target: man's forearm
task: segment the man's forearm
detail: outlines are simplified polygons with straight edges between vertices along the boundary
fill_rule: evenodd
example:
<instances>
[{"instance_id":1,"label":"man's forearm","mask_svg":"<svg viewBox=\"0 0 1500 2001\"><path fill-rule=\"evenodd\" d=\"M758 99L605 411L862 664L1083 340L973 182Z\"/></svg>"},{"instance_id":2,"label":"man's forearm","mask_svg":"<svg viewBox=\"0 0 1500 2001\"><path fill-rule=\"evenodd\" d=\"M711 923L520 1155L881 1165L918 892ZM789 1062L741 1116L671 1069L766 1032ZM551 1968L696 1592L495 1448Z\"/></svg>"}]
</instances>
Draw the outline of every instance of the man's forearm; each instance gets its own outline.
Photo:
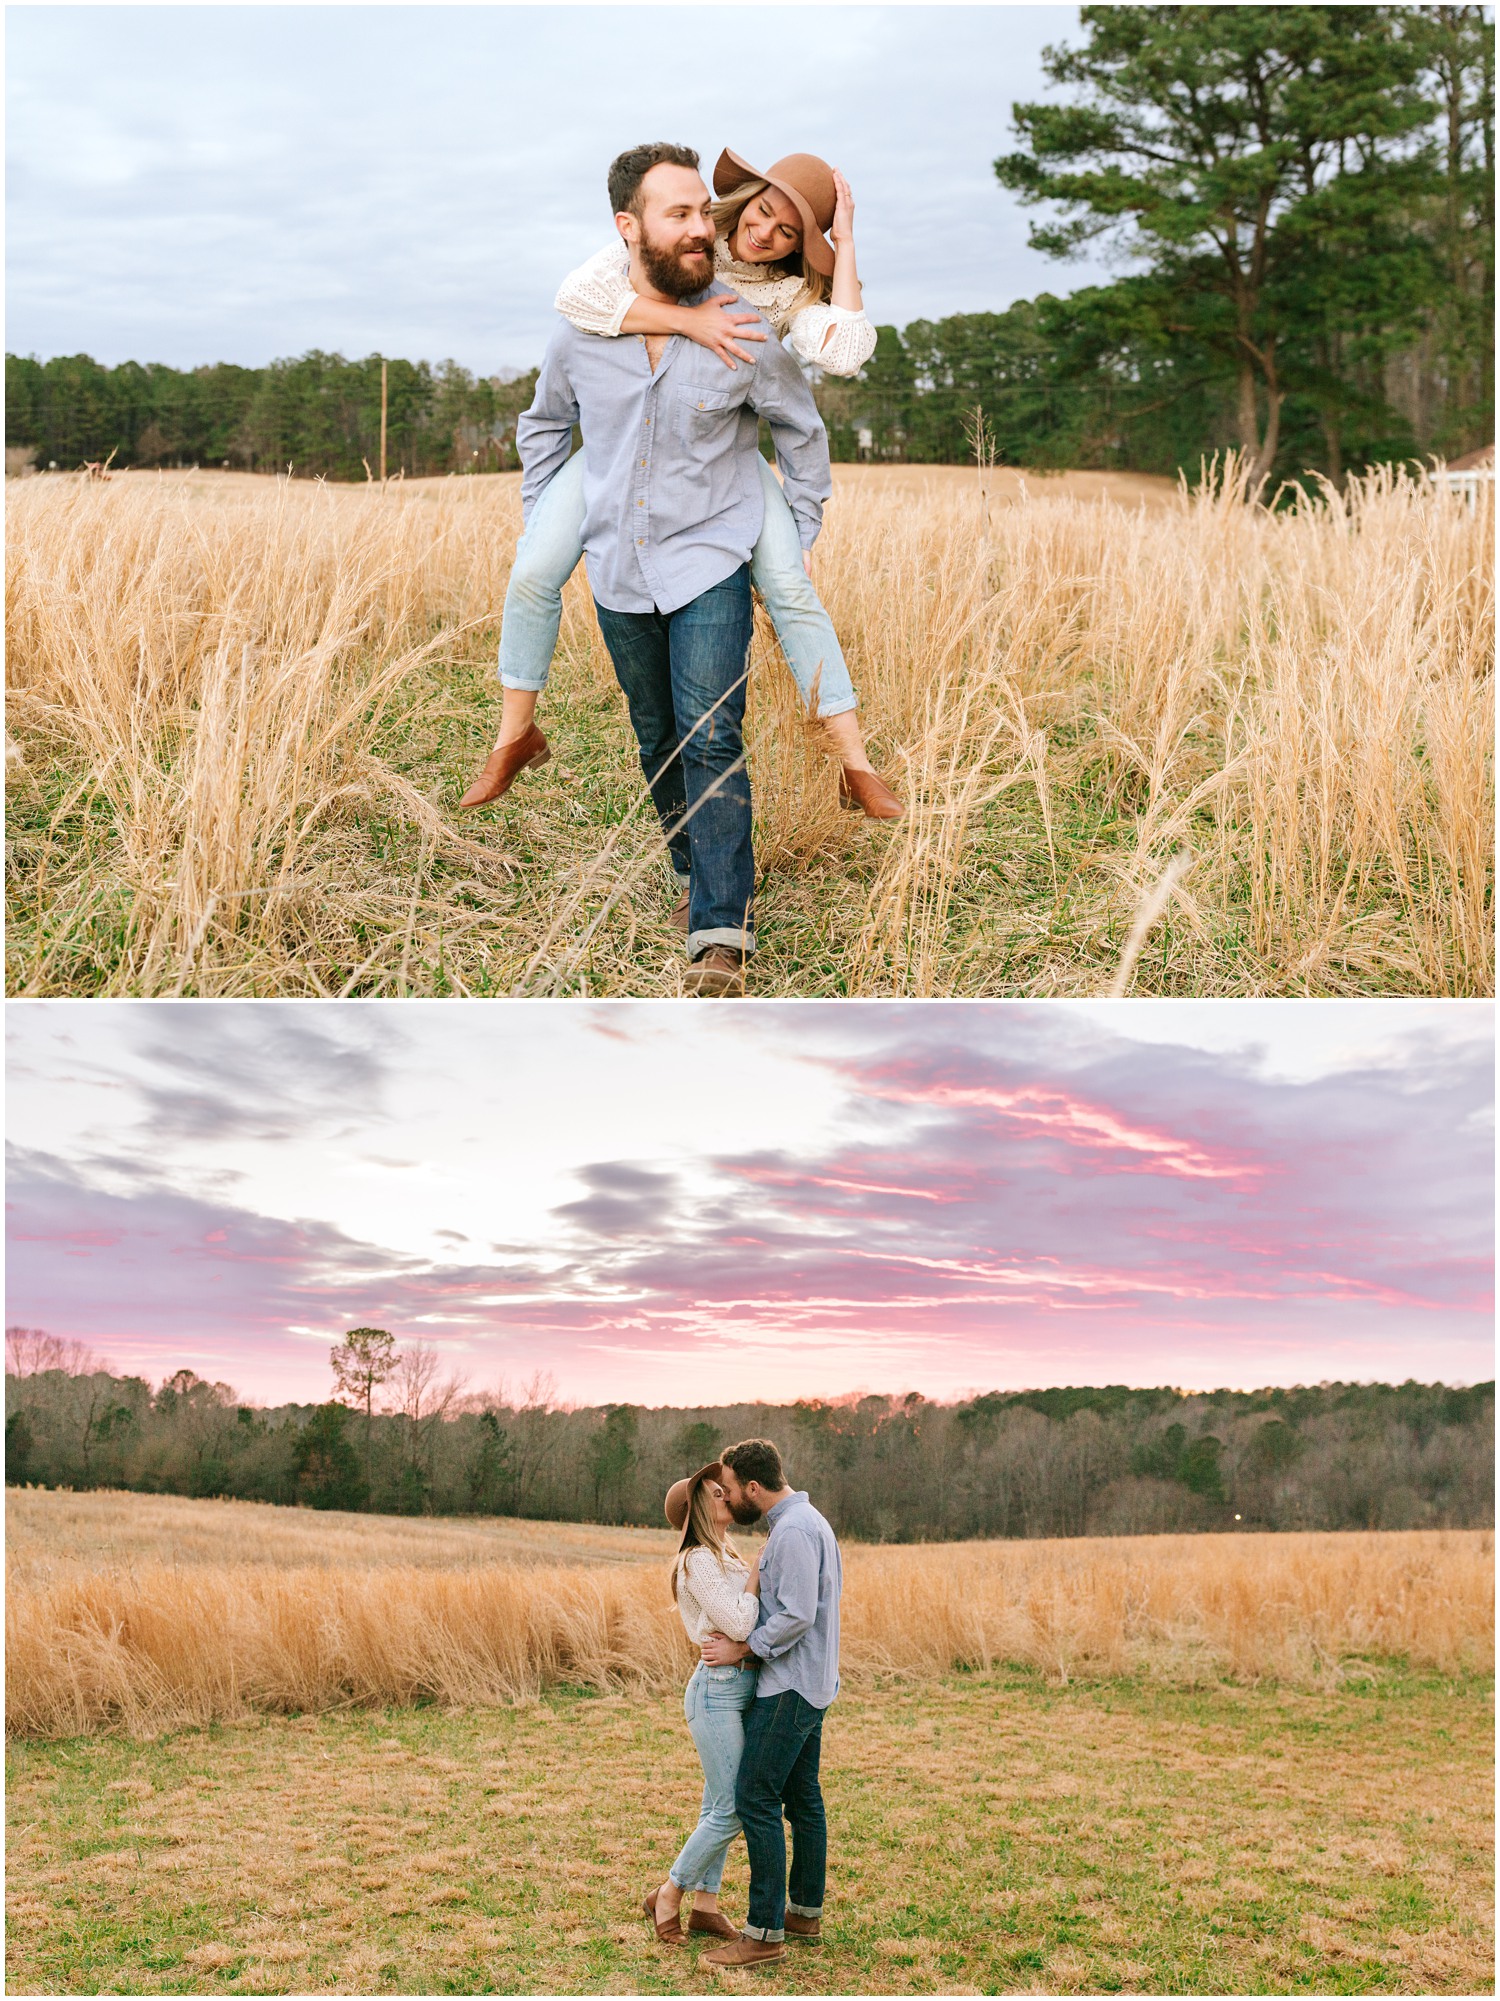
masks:
<instances>
[{"instance_id":1,"label":"man's forearm","mask_svg":"<svg viewBox=\"0 0 1500 2001\"><path fill-rule=\"evenodd\" d=\"M783 479L785 498L796 523L802 550L810 550L820 533L824 503L832 491L831 467L826 434L814 408L810 421L800 412L761 409L759 414L766 414Z\"/></svg>"},{"instance_id":2,"label":"man's forearm","mask_svg":"<svg viewBox=\"0 0 1500 2001\"><path fill-rule=\"evenodd\" d=\"M521 497L524 523L542 492L571 455L573 426L579 421L578 405L562 354L557 351L555 336L538 378L532 404L517 420L516 444L523 471Z\"/></svg>"},{"instance_id":3,"label":"man's forearm","mask_svg":"<svg viewBox=\"0 0 1500 2001\"><path fill-rule=\"evenodd\" d=\"M528 518L536 502L570 456L572 426L553 437L528 441L528 448L523 457L522 504L523 522Z\"/></svg>"}]
</instances>

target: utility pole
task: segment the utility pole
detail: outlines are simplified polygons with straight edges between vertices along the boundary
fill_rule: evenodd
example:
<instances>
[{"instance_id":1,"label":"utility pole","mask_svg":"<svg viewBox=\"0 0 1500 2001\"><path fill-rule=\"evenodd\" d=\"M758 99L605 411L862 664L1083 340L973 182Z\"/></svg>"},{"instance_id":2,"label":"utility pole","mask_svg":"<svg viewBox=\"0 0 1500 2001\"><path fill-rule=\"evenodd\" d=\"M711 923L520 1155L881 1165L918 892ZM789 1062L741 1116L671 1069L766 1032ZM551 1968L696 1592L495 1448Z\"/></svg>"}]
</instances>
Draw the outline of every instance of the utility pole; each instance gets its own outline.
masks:
<instances>
[{"instance_id":1,"label":"utility pole","mask_svg":"<svg viewBox=\"0 0 1500 2001\"><path fill-rule=\"evenodd\" d=\"M388 362L382 357L382 382L380 436L380 478L383 491L387 475L387 419L388 397Z\"/></svg>"}]
</instances>

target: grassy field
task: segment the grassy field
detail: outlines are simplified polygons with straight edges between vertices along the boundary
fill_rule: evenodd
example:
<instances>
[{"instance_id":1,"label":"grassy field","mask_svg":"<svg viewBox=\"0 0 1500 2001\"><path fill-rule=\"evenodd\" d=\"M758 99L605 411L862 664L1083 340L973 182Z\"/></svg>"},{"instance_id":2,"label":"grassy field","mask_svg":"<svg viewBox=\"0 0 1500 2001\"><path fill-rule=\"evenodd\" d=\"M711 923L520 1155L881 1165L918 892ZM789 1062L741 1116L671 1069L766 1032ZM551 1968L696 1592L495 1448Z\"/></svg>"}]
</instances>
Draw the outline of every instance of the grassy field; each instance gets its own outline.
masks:
<instances>
[{"instance_id":1,"label":"grassy field","mask_svg":"<svg viewBox=\"0 0 1500 2001\"><path fill-rule=\"evenodd\" d=\"M505 1518L421 1518L309 1510L230 1500L199 1500L170 1495L12 1488L6 1492L5 1541L8 1581L33 1585L78 1570L128 1573L142 1563L172 1566L261 1566L279 1569L331 1565L348 1572L397 1565L459 1571L483 1565L514 1567L669 1563L680 1539L673 1531Z\"/></svg>"},{"instance_id":2,"label":"grassy field","mask_svg":"<svg viewBox=\"0 0 1500 2001\"><path fill-rule=\"evenodd\" d=\"M1487 1681L1398 1675L1325 1693L1263 1686L1172 1690L1130 1679L1052 1688L1038 1675L1000 1671L841 1697L825 1729L824 1769L832 1832L827 1939L768 1974L721 1975L655 1943L636 1905L644 1885L660 1878L694 1817L700 1778L676 1697L556 1694L530 1707L449 1713L435 1709L264 1721L138 1743L115 1737L12 1746L8 1763L7 1982L10 1993L478 1992L691 1993L723 1988L787 1993L1124 1992L1480 1993L1493 1989L1492 1719ZM744 1916L747 1868L737 1846L725 1877L724 1908Z\"/></svg>"},{"instance_id":3,"label":"grassy field","mask_svg":"<svg viewBox=\"0 0 1500 2001\"><path fill-rule=\"evenodd\" d=\"M1275 512L1125 477L841 467L814 571L851 661L874 758L913 801L907 820L883 827L838 811L834 769L805 725L762 617L748 722L761 880L753 992L767 995L1472 994L1492 991L1492 511L1384 474ZM580 574L569 587L559 660L542 712L555 758L477 819L453 810L497 726L494 644L519 514L516 475L357 488L198 473L16 481L7 489L10 893L8 991L29 994L671 995L681 990L669 883L620 701Z\"/></svg>"},{"instance_id":4,"label":"grassy field","mask_svg":"<svg viewBox=\"0 0 1500 2001\"><path fill-rule=\"evenodd\" d=\"M718 1975L656 1945L636 1905L692 1823L701 1780L679 1706L690 1655L664 1589L666 1531L323 1515L230 1502L12 1489L7 1505L7 1983L10 1992L701 1992L715 1984L790 1992L1475 1992L1491 1983L1493 1538L1490 1534L1161 1537L846 1551L844 1689L826 1732L825 1783L834 1834L827 1941L767 1974ZM724 1907L744 1915L743 1849L731 1856Z\"/></svg>"}]
</instances>

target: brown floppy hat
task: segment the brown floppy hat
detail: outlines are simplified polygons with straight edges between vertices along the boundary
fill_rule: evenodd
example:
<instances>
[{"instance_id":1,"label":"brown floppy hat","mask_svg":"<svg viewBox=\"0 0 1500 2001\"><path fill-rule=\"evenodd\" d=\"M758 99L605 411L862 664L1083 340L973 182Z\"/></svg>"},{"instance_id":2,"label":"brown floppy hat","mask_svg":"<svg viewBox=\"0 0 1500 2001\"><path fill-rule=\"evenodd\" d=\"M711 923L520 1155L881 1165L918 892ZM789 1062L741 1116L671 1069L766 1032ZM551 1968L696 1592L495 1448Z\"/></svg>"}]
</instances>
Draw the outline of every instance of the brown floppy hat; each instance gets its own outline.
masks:
<instances>
[{"instance_id":1,"label":"brown floppy hat","mask_svg":"<svg viewBox=\"0 0 1500 2001\"><path fill-rule=\"evenodd\" d=\"M691 1476L676 1481L668 1491L665 1500L666 1517L673 1528L680 1531L685 1525L689 1509L691 1490L695 1484L708 1477L719 1478L723 1471L719 1461L708 1463Z\"/></svg>"},{"instance_id":2,"label":"brown floppy hat","mask_svg":"<svg viewBox=\"0 0 1500 2001\"><path fill-rule=\"evenodd\" d=\"M767 170L758 170L726 147L715 166L713 180L714 194L722 200L747 180L766 181L788 197L799 212L803 227L802 253L813 268L830 277L835 269L835 253L825 234L833 219L837 201L832 168L822 158L802 152L784 157Z\"/></svg>"}]
</instances>

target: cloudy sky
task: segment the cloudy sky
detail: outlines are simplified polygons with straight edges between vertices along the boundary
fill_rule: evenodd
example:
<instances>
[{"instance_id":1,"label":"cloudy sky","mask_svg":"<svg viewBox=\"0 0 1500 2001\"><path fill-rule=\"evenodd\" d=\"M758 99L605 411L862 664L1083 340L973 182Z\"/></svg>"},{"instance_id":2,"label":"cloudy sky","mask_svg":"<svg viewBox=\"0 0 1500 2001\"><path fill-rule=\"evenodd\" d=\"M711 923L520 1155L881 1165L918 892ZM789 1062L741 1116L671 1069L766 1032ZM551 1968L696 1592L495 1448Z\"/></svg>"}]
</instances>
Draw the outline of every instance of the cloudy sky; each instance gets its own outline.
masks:
<instances>
[{"instance_id":1,"label":"cloudy sky","mask_svg":"<svg viewBox=\"0 0 1500 2001\"><path fill-rule=\"evenodd\" d=\"M663 1004L12 1003L9 1008L9 1319L87 1341L115 1364L157 1379L184 1364L266 1402L328 1394L328 1345L357 1323L436 1343L481 1387L550 1369L565 1398L680 1403L913 1388L942 1397L976 1389L1109 1381L1240 1387L1331 1378L1480 1380L1492 1374L1492 1009L1463 1003L1255 1003L762 1005L714 1010Z\"/></svg>"},{"instance_id":2,"label":"cloudy sky","mask_svg":"<svg viewBox=\"0 0 1500 2001\"><path fill-rule=\"evenodd\" d=\"M1044 289L1066 292L1100 275L1100 266L1052 263L1027 248L1027 216L993 178L992 160L1011 146L1010 105L1044 94L1041 48L1077 38L1077 8L1060 6L230 6L50 5L7 8L7 350L189 365L220 360L252 365L310 349L456 359L479 372L537 362L551 328L551 300L564 273L611 237L604 172L614 152L665 135L696 146L709 165L725 144L760 165L799 149L824 154L851 179L867 304L881 323L999 308Z\"/></svg>"}]
</instances>

